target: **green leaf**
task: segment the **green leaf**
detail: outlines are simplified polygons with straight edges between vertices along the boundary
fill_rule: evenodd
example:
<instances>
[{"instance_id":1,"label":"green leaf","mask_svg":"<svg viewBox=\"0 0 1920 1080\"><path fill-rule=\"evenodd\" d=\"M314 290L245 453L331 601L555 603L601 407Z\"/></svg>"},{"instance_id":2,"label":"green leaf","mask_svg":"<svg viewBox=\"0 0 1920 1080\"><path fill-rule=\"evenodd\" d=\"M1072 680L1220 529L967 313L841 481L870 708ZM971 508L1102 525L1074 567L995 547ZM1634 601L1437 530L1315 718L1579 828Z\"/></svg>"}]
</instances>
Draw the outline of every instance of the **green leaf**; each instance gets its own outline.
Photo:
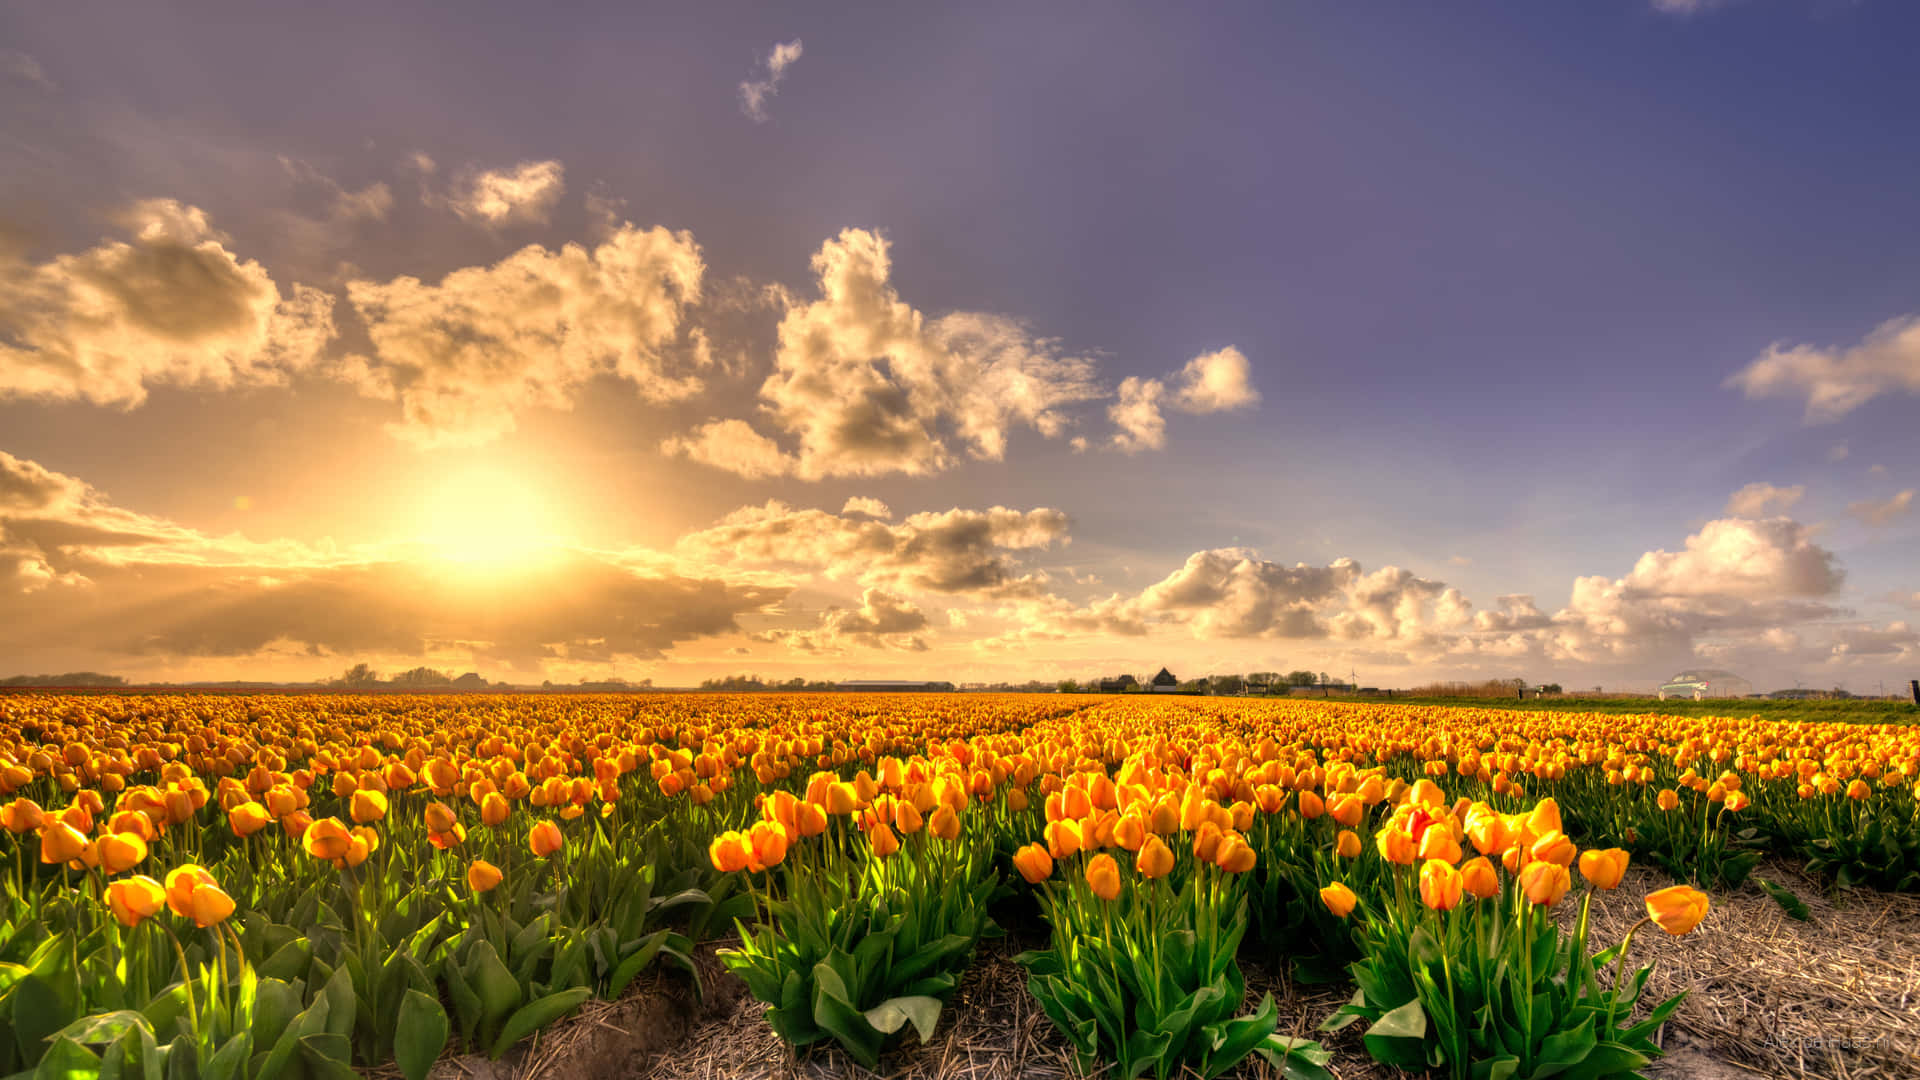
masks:
<instances>
[{"instance_id":1,"label":"green leaf","mask_svg":"<svg viewBox=\"0 0 1920 1080\"><path fill-rule=\"evenodd\" d=\"M242 1031L227 1041L202 1068L201 1075L206 1080L244 1080L244 1070L251 1053L252 1041L248 1032Z\"/></svg>"},{"instance_id":2,"label":"green leaf","mask_svg":"<svg viewBox=\"0 0 1920 1080\"><path fill-rule=\"evenodd\" d=\"M490 1025L504 1018L522 1002L524 994L523 988L506 967L490 942L482 941L475 948L467 964L467 973L480 1002L483 1022Z\"/></svg>"},{"instance_id":3,"label":"green leaf","mask_svg":"<svg viewBox=\"0 0 1920 1080\"><path fill-rule=\"evenodd\" d=\"M350 1037L353 1031L356 1014L356 999L351 971L344 964L339 970L335 971L322 988L322 994L328 1003L326 1032L344 1037Z\"/></svg>"},{"instance_id":4,"label":"green leaf","mask_svg":"<svg viewBox=\"0 0 1920 1080\"><path fill-rule=\"evenodd\" d=\"M310 1006L294 1018L269 1051L266 1062L256 1071L256 1075L264 1077L277 1077L288 1067L299 1048L301 1038L326 1033L329 1010L329 999L323 995L315 998Z\"/></svg>"},{"instance_id":5,"label":"green leaf","mask_svg":"<svg viewBox=\"0 0 1920 1080\"><path fill-rule=\"evenodd\" d=\"M304 975L311 959L311 945L303 939L288 942L277 949L262 963L254 968L260 978L274 978L289 982L299 979Z\"/></svg>"},{"instance_id":6,"label":"green leaf","mask_svg":"<svg viewBox=\"0 0 1920 1080\"><path fill-rule=\"evenodd\" d=\"M1790 889L1766 879L1756 877L1755 881L1790 917L1803 922L1811 922L1812 914L1810 908Z\"/></svg>"},{"instance_id":7,"label":"green leaf","mask_svg":"<svg viewBox=\"0 0 1920 1080\"><path fill-rule=\"evenodd\" d=\"M575 1009L590 996L590 989L580 987L545 996L521 1007L508 1019L499 1037L494 1044L490 1053L492 1059L497 1060L509 1049L523 1038Z\"/></svg>"},{"instance_id":8,"label":"green leaf","mask_svg":"<svg viewBox=\"0 0 1920 1080\"><path fill-rule=\"evenodd\" d=\"M1279 1069L1283 1080L1333 1080L1333 1075L1326 1067L1332 1056L1316 1041L1272 1034L1256 1048L1257 1053L1270 1064Z\"/></svg>"},{"instance_id":9,"label":"green leaf","mask_svg":"<svg viewBox=\"0 0 1920 1080\"><path fill-rule=\"evenodd\" d=\"M70 1037L63 1035L53 1040L31 1075L34 1080L90 1080L100 1074L102 1062L98 1056Z\"/></svg>"},{"instance_id":10,"label":"green leaf","mask_svg":"<svg viewBox=\"0 0 1920 1080\"><path fill-rule=\"evenodd\" d=\"M1428 1028L1427 1019L1417 999L1410 1000L1375 1020L1363 1037L1363 1042L1375 1060L1409 1069L1421 1069L1429 1065L1423 1044Z\"/></svg>"},{"instance_id":11,"label":"green leaf","mask_svg":"<svg viewBox=\"0 0 1920 1080\"><path fill-rule=\"evenodd\" d=\"M328 1032L303 1037L299 1042L300 1059L309 1071L322 1080L359 1080L359 1076L351 1067L351 1047L347 1036Z\"/></svg>"},{"instance_id":12,"label":"green leaf","mask_svg":"<svg viewBox=\"0 0 1920 1080\"><path fill-rule=\"evenodd\" d=\"M906 1022L911 1021L923 1044L930 1040L943 1007L940 999L930 996L894 997L863 1013L867 1022L877 1030L889 1035L898 1032Z\"/></svg>"},{"instance_id":13,"label":"green leaf","mask_svg":"<svg viewBox=\"0 0 1920 1080\"><path fill-rule=\"evenodd\" d=\"M424 1080L434 1063L445 1049L450 1035L450 1021L440 1002L417 990L408 989L399 1008L394 1044L395 1060L407 1080Z\"/></svg>"}]
</instances>

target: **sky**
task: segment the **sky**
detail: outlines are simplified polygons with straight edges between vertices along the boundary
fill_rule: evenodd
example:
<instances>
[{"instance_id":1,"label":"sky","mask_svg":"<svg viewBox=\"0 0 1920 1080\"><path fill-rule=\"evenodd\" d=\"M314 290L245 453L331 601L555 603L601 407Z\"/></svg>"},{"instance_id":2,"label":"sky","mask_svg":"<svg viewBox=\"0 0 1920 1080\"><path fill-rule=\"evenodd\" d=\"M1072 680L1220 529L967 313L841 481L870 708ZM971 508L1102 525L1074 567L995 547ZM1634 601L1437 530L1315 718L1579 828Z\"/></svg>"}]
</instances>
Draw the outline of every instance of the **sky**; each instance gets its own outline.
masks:
<instances>
[{"instance_id":1,"label":"sky","mask_svg":"<svg viewBox=\"0 0 1920 1080\"><path fill-rule=\"evenodd\" d=\"M1891 0L1611 0L1597 3L702 5L675 14L632 5L143 4L113 10L3 0L0 31L0 674L100 670L149 681L319 679L363 662L388 672L424 665L514 682L620 678L683 686L724 674L987 681L1308 669L1384 687L1494 678L1643 690L1686 668L1730 669L1764 690L1800 685L1872 693L1920 674L1920 139L1912 136L1920 8Z\"/></svg>"}]
</instances>

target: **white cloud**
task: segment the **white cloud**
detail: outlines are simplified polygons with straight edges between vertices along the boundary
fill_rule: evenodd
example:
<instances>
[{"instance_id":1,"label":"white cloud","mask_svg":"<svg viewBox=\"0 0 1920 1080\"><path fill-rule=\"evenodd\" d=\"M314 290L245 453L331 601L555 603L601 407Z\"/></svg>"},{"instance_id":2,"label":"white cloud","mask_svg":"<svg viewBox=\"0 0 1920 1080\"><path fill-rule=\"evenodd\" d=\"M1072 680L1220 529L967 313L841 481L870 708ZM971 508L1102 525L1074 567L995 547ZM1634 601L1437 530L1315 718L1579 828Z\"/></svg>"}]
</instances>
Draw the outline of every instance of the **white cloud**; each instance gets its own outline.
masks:
<instances>
[{"instance_id":1,"label":"white cloud","mask_svg":"<svg viewBox=\"0 0 1920 1080\"><path fill-rule=\"evenodd\" d=\"M891 519L892 515L890 508L882 501L876 498L863 496L853 496L847 500L842 509L842 514L861 514L883 520Z\"/></svg>"},{"instance_id":2,"label":"white cloud","mask_svg":"<svg viewBox=\"0 0 1920 1080\"><path fill-rule=\"evenodd\" d=\"M592 249L571 243L556 251L532 244L491 266L462 268L431 285L412 277L348 283L347 292L374 345L374 359L343 364L340 372L367 394L400 402L404 419L389 430L420 445L470 445L489 441L515 429L515 414L530 407L568 409L592 378L606 374L629 381L649 401L686 398L703 386L698 376L676 371L662 350L680 335L684 310L699 301L704 264L691 234L627 224Z\"/></svg>"},{"instance_id":3,"label":"white cloud","mask_svg":"<svg viewBox=\"0 0 1920 1080\"><path fill-rule=\"evenodd\" d=\"M1746 485L1729 498L1724 512L1731 517L1754 518L1767 516L1770 511L1784 513L1791 509L1805 494L1805 485L1782 487L1763 482L1754 482Z\"/></svg>"},{"instance_id":4,"label":"white cloud","mask_svg":"<svg viewBox=\"0 0 1920 1080\"><path fill-rule=\"evenodd\" d=\"M1805 420L1810 423L1835 420L1882 393L1920 393L1920 316L1901 316L1879 325L1856 346L1825 348L1808 345L1771 345L1759 358L1727 380L1728 385L1742 390L1750 398L1775 396L1804 397L1806 402Z\"/></svg>"},{"instance_id":5,"label":"white cloud","mask_svg":"<svg viewBox=\"0 0 1920 1080\"><path fill-rule=\"evenodd\" d=\"M1118 392L1118 400L1108 408L1108 416L1117 429L1112 438L1112 446L1130 454L1150 449L1162 449L1165 445L1165 421L1160 407L1165 394L1165 385L1159 380L1129 376L1121 382Z\"/></svg>"},{"instance_id":6,"label":"white cloud","mask_svg":"<svg viewBox=\"0 0 1920 1080\"><path fill-rule=\"evenodd\" d=\"M1028 426L1047 438L1062 436L1069 424L1062 407L1099 396L1089 360L1061 355L1055 342L1034 338L1013 321L994 315L961 312L930 320L900 300L892 285L888 244L879 234L850 228L824 244L813 260L822 298L805 304L790 303L779 325L774 370L760 388L764 412L798 447L777 460L770 439L752 436L742 421L713 421L688 438L669 440L666 450L753 475L791 474L809 481L833 476L928 475L950 467L962 456L1000 461L1013 428ZM749 444L751 451L733 450L728 444Z\"/></svg>"},{"instance_id":7,"label":"white cloud","mask_svg":"<svg viewBox=\"0 0 1920 1080\"><path fill-rule=\"evenodd\" d=\"M1174 406L1188 413L1201 414L1249 408L1260 401L1260 394L1250 383L1250 366L1246 357L1235 347L1229 346L1220 350L1198 356L1187 363L1175 378Z\"/></svg>"},{"instance_id":8,"label":"white cloud","mask_svg":"<svg viewBox=\"0 0 1920 1080\"><path fill-rule=\"evenodd\" d=\"M1864 500L1848 503L1848 512L1871 527L1884 527L1905 516L1911 511L1915 495L1915 489L1906 489L1884 500Z\"/></svg>"},{"instance_id":9,"label":"white cloud","mask_svg":"<svg viewBox=\"0 0 1920 1080\"><path fill-rule=\"evenodd\" d=\"M767 120L766 104L777 94L777 88L791 66L801 57L803 50L801 39L776 44L769 54L765 63L765 74L763 78L746 80L739 84L738 91L743 112L757 123Z\"/></svg>"},{"instance_id":10,"label":"white cloud","mask_svg":"<svg viewBox=\"0 0 1920 1080\"><path fill-rule=\"evenodd\" d=\"M522 162L511 168L469 171L460 177L444 200L446 205L463 219L490 227L546 222L552 209L564 192L564 165L556 160Z\"/></svg>"},{"instance_id":11,"label":"white cloud","mask_svg":"<svg viewBox=\"0 0 1920 1080\"><path fill-rule=\"evenodd\" d=\"M36 265L0 260L0 396L71 399L131 408L145 402L148 386L166 384L217 389L284 382L288 374L310 367L333 334L331 295L295 284L285 296L260 263L238 259L201 209L166 198L138 202L117 217L132 237Z\"/></svg>"},{"instance_id":12,"label":"white cloud","mask_svg":"<svg viewBox=\"0 0 1920 1080\"><path fill-rule=\"evenodd\" d=\"M677 548L683 556L723 568L805 571L899 591L1005 597L1038 595L1046 581L1045 575L1024 570L1014 553L1045 548L1068 541L1066 514L1046 507L1025 512L1001 507L917 513L895 523L867 515L841 516L770 501L763 506L740 508L709 528L682 537Z\"/></svg>"}]
</instances>

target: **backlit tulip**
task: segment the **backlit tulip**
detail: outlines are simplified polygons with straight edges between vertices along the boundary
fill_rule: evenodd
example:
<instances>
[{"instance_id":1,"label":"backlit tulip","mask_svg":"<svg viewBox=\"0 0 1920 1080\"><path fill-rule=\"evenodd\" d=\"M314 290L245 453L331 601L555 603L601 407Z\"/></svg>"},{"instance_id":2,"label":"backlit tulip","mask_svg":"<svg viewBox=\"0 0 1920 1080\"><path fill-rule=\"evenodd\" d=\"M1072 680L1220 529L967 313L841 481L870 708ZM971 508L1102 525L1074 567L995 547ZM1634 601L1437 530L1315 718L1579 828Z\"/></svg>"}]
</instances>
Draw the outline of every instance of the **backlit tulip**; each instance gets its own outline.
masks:
<instances>
[{"instance_id":1,"label":"backlit tulip","mask_svg":"<svg viewBox=\"0 0 1920 1080\"><path fill-rule=\"evenodd\" d=\"M1127 814L1120 817L1113 830L1113 837L1116 844L1127 851L1138 852L1145 844L1149 835L1145 820L1136 814Z\"/></svg>"},{"instance_id":2,"label":"backlit tulip","mask_svg":"<svg viewBox=\"0 0 1920 1080\"><path fill-rule=\"evenodd\" d=\"M874 855L878 858L884 859L899 851L900 843L890 827L884 824L878 824L868 833L868 841Z\"/></svg>"},{"instance_id":3,"label":"backlit tulip","mask_svg":"<svg viewBox=\"0 0 1920 1080\"><path fill-rule=\"evenodd\" d=\"M738 831L727 831L714 838L709 847L710 860L715 869L725 873L732 873L746 868L751 860L751 841Z\"/></svg>"},{"instance_id":4,"label":"backlit tulip","mask_svg":"<svg viewBox=\"0 0 1920 1080\"><path fill-rule=\"evenodd\" d=\"M1624 848L1600 849L1584 851L1579 857L1578 864L1581 874L1593 887L1603 890L1611 890L1617 888L1623 877L1629 861L1629 854Z\"/></svg>"},{"instance_id":5,"label":"backlit tulip","mask_svg":"<svg viewBox=\"0 0 1920 1080\"><path fill-rule=\"evenodd\" d=\"M112 882L107 889L108 906L116 920L125 927L132 928L166 908L167 894L161 883L147 876L133 876Z\"/></svg>"},{"instance_id":6,"label":"backlit tulip","mask_svg":"<svg viewBox=\"0 0 1920 1080\"><path fill-rule=\"evenodd\" d=\"M168 905L175 914L187 918L194 918L193 895L197 890L208 887L216 887L217 883L208 871L196 865L187 864L177 867L167 874L165 881L165 891Z\"/></svg>"},{"instance_id":7,"label":"backlit tulip","mask_svg":"<svg viewBox=\"0 0 1920 1080\"><path fill-rule=\"evenodd\" d=\"M61 820L45 820L40 831L40 857L42 863L50 865L62 864L79 858L88 845L88 840L83 833Z\"/></svg>"},{"instance_id":8,"label":"backlit tulip","mask_svg":"<svg viewBox=\"0 0 1920 1080\"><path fill-rule=\"evenodd\" d=\"M237 836L243 838L249 837L260 831L273 822L273 817L264 806L257 802L249 801L235 806L228 813L230 830Z\"/></svg>"},{"instance_id":9,"label":"backlit tulip","mask_svg":"<svg viewBox=\"0 0 1920 1080\"><path fill-rule=\"evenodd\" d=\"M351 845L351 833L344 823L334 818L324 818L313 822L307 829L304 838L304 846L312 857L328 860L335 860L345 857Z\"/></svg>"},{"instance_id":10,"label":"backlit tulip","mask_svg":"<svg viewBox=\"0 0 1920 1080\"><path fill-rule=\"evenodd\" d=\"M1491 899L1499 894L1500 885L1497 873L1489 859L1483 855L1470 860L1461 866L1460 871L1462 890L1480 899Z\"/></svg>"},{"instance_id":11,"label":"backlit tulip","mask_svg":"<svg viewBox=\"0 0 1920 1080\"><path fill-rule=\"evenodd\" d=\"M1350 859L1357 858L1362 850L1362 845L1357 833L1351 830L1341 830L1337 836L1335 848L1336 853L1339 857Z\"/></svg>"},{"instance_id":12,"label":"backlit tulip","mask_svg":"<svg viewBox=\"0 0 1920 1080\"><path fill-rule=\"evenodd\" d=\"M1649 894L1645 901L1648 917L1668 933L1677 936L1690 932L1700 921L1708 911L1709 899L1705 893L1685 885L1675 885Z\"/></svg>"},{"instance_id":13,"label":"backlit tulip","mask_svg":"<svg viewBox=\"0 0 1920 1080\"><path fill-rule=\"evenodd\" d=\"M749 845L751 852L749 867L757 870L764 870L782 862L789 847L789 840L786 827L777 823L763 821L755 824L748 832Z\"/></svg>"},{"instance_id":14,"label":"backlit tulip","mask_svg":"<svg viewBox=\"0 0 1920 1080\"><path fill-rule=\"evenodd\" d=\"M355 823L368 824L384 819L388 809L388 798L383 792L361 789L353 794L350 805L351 815Z\"/></svg>"},{"instance_id":15,"label":"backlit tulip","mask_svg":"<svg viewBox=\"0 0 1920 1080\"><path fill-rule=\"evenodd\" d=\"M40 828L45 817L44 811L40 805L31 799L21 797L0 807L0 826L17 835Z\"/></svg>"},{"instance_id":16,"label":"backlit tulip","mask_svg":"<svg viewBox=\"0 0 1920 1080\"><path fill-rule=\"evenodd\" d=\"M1448 826L1440 824L1428 828L1422 836L1416 848L1415 858L1421 860L1439 860L1451 864L1458 862L1463 853L1459 843L1452 835Z\"/></svg>"},{"instance_id":17,"label":"backlit tulip","mask_svg":"<svg viewBox=\"0 0 1920 1080\"><path fill-rule=\"evenodd\" d=\"M928 830L933 836L950 841L956 839L960 833L961 823L958 815L950 805L943 805L934 811L928 821Z\"/></svg>"},{"instance_id":18,"label":"backlit tulip","mask_svg":"<svg viewBox=\"0 0 1920 1080\"><path fill-rule=\"evenodd\" d=\"M1325 804L1317 793L1310 791L1300 791L1298 798L1300 813L1307 820L1315 820L1325 812Z\"/></svg>"},{"instance_id":19,"label":"backlit tulip","mask_svg":"<svg viewBox=\"0 0 1920 1080\"><path fill-rule=\"evenodd\" d=\"M1376 835L1376 846L1381 856L1390 862L1400 865L1411 865L1415 856L1415 845L1410 835L1396 828L1390 826L1381 829Z\"/></svg>"},{"instance_id":20,"label":"backlit tulip","mask_svg":"<svg viewBox=\"0 0 1920 1080\"><path fill-rule=\"evenodd\" d=\"M1147 840L1136 856L1135 863L1136 871L1149 880L1164 876L1172 870L1176 859L1172 852L1160 837L1154 836Z\"/></svg>"},{"instance_id":21,"label":"backlit tulip","mask_svg":"<svg viewBox=\"0 0 1920 1080\"><path fill-rule=\"evenodd\" d=\"M824 810L815 803L807 802L796 806L795 816L799 834L803 837L820 836L826 829L829 820ZM901 811L896 811L897 819Z\"/></svg>"},{"instance_id":22,"label":"backlit tulip","mask_svg":"<svg viewBox=\"0 0 1920 1080\"><path fill-rule=\"evenodd\" d=\"M1336 882L1319 889L1320 899L1325 907L1336 917L1343 919L1349 916L1357 904L1357 896L1343 883Z\"/></svg>"},{"instance_id":23,"label":"backlit tulip","mask_svg":"<svg viewBox=\"0 0 1920 1080\"><path fill-rule=\"evenodd\" d=\"M1459 873L1449 861L1435 858L1426 860L1422 865L1419 875L1419 890L1422 901L1426 906L1437 911L1447 911L1457 906L1461 898L1463 884Z\"/></svg>"},{"instance_id":24,"label":"backlit tulip","mask_svg":"<svg viewBox=\"0 0 1920 1080\"><path fill-rule=\"evenodd\" d=\"M467 876L469 886L475 893L483 893L491 890L499 885L503 878L503 873L499 868L484 860L476 859L469 866Z\"/></svg>"},{"instance_id":25,"label":"backlit tulip","mask_svg":"<svg viewBox=\"0 0 1920 1080\"><path fill-rule=\"evenodd\" d=\"M1677 793L1672 789L1664 789L1657 795L1657 804L1662 811L1671 811L1676 809L1680 803Z\"/></svg>"},{"instance_id":26,"label":"backlit tulip","mask_svg":"<svg viewBox=\"0 0 1920 1080\"><path fill-rule=\"evenodd\" d=\"M1094 894L1103 900L1112 901L1118 897L1121 883L1118 864L1111 855L1103 853L1095 856L1088 864L1085 873L1088 885Z\"/></svg>"},{"instance_id":27,"label":"backlit tulip","mask_svg":"<svg viewBox=\"0 0 1920 1080\"><path fill-rule=\"evenodd\" d=\"M1229 835L1221 844L1215 860L1216 864L1227 873L1234 874L1244 873L1252 869L1257 861L1257 855L1241 834L1236 832Z\"/></svg>"},{"instance_id":28,"label":"backlit tulip","mask_svg":"<svg viewBox=\"0 0 1920 1080\"><path fill-rule=\"evenodd\" d=\"M1546 861L1558 864L1564 867L1571 866L1577 854L1577 847L1561 831L1555 830L1540 835L1531 846L1530 853L1533 859Z\"/></svg>"},{"instance_id":29,"label":"backlit tulip","mask_svg":"<svg viewBox=\"0 0 1920 1080\"><path fill-rule=\"evenodd\" d=\"M529 847L535 856L545 858L561 850L564 846L564 838L557 824L551 821L543 821L533 825L529 835Z\"/></svg>"},{"instance_id":30,"label":"backlit tulip","mask_svg":"<svg viewBox=\"0 0 1920 1080\"><path fill-rule=\"evenodd\" d=\"M481 799L481 819L483 824L490 827L496 827L504 823L511 814L510 800L498 792L489 792Z\"/></svg>"},{"instance_id":31,"label":"backlit tulip","mask_svg":"<svg viewBox=\"0 0 1920 1080\"><path fill-rule=\"evenodd\" d=\"M123 873L144 860L148 852L146 842L139 836L132 833L120 833L102 837L94 844L101 868L109 875Z\"/></svg>"},{"instance_id":32,"label":"backlit tulip","mask_svg":"<svg viewBox=\"0 0 1920 1080\"><path fill-rule=\"evenodd\" d=\"M1557 903L1571 887L1571 878L1566 867L1558 863L1542 860L1536 860L1525 865L1519 873L1518 883L1522 893L1530 903L1548 908Z\"/></svg>"},{"instance_id":33,"label":"backlit tulip","mask_svg":"<svg viewBox=\"0 0 1920 1080\"><path fill-rule=\"evenodd\" d=\"M1060 820L1048 823L1043 832L1049 854L1053 859L1060 860L1070 858L1079 852L1082 845L1081 827L1079 822L1068 820Z\"/></svg>"},{"instance_id":34,"label":"backlit tulip","mask_svg":"<svg viewBox=\"0 0 1920 1080\"><path fill-rule=\"evenodd\" d=\"M1016 868L1028 883L1036 885L1050 877L1053 870L1053 861L1044 848L1037 844L1030 843L1020 848L1014 856L1013 861Z\"/></svg>"}]
</instances>

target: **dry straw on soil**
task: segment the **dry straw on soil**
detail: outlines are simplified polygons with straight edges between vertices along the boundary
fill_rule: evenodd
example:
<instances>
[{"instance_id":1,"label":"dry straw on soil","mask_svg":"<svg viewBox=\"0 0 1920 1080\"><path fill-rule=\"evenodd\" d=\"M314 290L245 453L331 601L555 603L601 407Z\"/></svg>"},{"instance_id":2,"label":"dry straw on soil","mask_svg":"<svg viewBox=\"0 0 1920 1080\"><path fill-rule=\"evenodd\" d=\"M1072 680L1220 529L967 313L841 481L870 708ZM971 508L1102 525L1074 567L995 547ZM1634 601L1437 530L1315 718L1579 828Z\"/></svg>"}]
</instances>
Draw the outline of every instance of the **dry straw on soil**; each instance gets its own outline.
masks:
<instances>
[{"instance_id":1,"label":"dry straw on soil","mask_svg":"<svg viewBox=\"0 0 1920 1080\"><path fill-rule=\"evenodd\" d=\"M1796 922L1756 886L1714 895L1710 915L1694 933L1677 940L1648 925L1634 937L1632 963L1656 962L1647 1000L1690 991L1664 1033L1670 1055L1650 1069L1655 1076L1701 1080L1765 1077L1906 1080L1920 1073L1920 897L1854 891L1828 899L1819 886L1784 864L1769 864L1760 873L1795 890L1812 908L1812 922ZM1039 942L986 942L928 1045L908 1041L870 1073L830 1045L797 1055L765 1024L761 1006L716 962L712 945L699 953L707 999L698 1001L680 976L656 975L619 1003L594 1003L510 1059L497 1064L469 1057L449 1058L436 1067L436 1080L841 1080L1064 1080L1081 1077L1070 1050L1026 990L1024 970L1012 961L1019 949ZM1345 1000L1349 989L1298 985L1283 975L1247 964L1248 1007L1266 992L1275 995L1282 1032L1314 1037L1314 1027ZM1668 881L1647 868L1634 868L1617 892L1597 894L1592 915L1592 941L1615 942L1644 914L1642 898ZM1356 1025L1322 1039L1334 1054L1331 1069L1340 1080L1380 1080L1407 1075L1369 1060ZM1276 1071L1256 1059L1233 1075L1250 1080L1273 1080Z\"/></svg>"}]
</instances>

